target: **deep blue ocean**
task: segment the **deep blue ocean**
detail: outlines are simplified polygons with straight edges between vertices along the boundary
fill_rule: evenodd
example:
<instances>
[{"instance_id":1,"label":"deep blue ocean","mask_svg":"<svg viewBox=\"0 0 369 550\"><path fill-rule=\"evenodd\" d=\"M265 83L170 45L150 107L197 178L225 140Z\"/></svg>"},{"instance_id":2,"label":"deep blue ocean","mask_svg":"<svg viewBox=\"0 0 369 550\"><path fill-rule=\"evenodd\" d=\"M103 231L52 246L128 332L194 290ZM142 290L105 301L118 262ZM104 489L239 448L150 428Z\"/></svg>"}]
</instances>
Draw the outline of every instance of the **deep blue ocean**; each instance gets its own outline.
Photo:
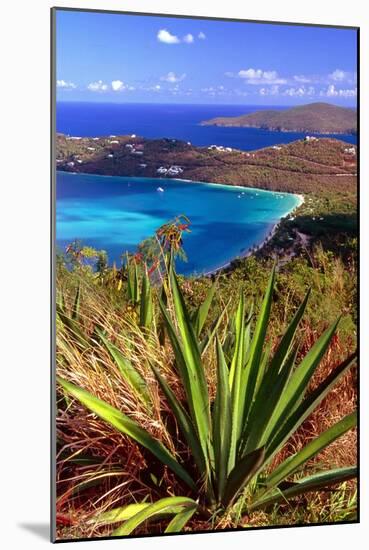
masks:
<instances>
[{"instance_id":1,"label":"deep blue ocean","mask_svg":"<svg viewBox=\"0 0 369 550\"><path fill-rule=\"evenodd\" d=\"M200 122L219 116L236 116L263 109L280 109L284 107L274 106L263 107L257 106L227 105L125 104L103 103L60 102L57 106L57 131L74 136L91 137L97 136L134 134L148 138L173 138L191 142L193 145L204 146L215 144L246 150L252 150L280 143L287 143L303 138L306 134L293 132L274 132L260 129L248 128L229 128L210 126L200 126ZM329 135L356 145L356 136L352 135Z\"/></svg>"},{"instance_id":2,"label":"deep blue ocean","mask_svg":"<svg viewBox=\"0 0 369 550\"><path fill-rule=\"evenodd\" d=\"M150 236L163 224L181 214L185 214L190 220L191 233L184 233L184 248L188 258L187 262L177 261L177 271L184 274L204 273L219 267L247 251L250 247L263 241L277 221L300 203L296 195L222 185L188 182L174 179L134 178L57 172L57 244L62 248L76 239L81 239L83 243L108 252L110 264L115 261L119 267L121 255L126 251L135 251L138 243Z\"/></svg>"}]
</instances>

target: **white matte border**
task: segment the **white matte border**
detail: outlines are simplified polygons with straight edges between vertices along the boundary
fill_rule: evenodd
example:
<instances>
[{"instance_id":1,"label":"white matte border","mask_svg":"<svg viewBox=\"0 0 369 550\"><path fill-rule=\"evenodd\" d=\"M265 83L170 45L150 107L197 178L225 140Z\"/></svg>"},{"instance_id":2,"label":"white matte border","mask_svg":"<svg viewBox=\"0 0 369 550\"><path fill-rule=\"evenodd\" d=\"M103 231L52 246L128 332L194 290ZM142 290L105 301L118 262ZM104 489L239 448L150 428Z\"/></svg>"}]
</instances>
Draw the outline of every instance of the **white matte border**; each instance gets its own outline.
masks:
<instances>
[{"instance_id":1,"label":"white matte border","mask_svg":"<svg viewBox=\"0 0 369 550\"><path fill-rule=\"evenodd\" d=\"M50 492L49 479L49 337L50 333L49 310L49 197L50 187L49 152L49 8L56 4L48 0L8 0L1 8L0 50L2 54L1 77L1 224L2 228L0 282L1 302L1 404L2 408L1 455L2 466L1 517L1 541L4 548L25 548L32 550L48 543L48 532ZM295 0L267 0L252 3L233 0L225 2L185 0L71 0L56 2L58 6L211 16L218 17L361 26L361 70L361 235L369 235L369 182L368 163L369 85L368 81L369 21L363 0L345 2L314 0L302 3ZM362 354L361 367L361 445L362 459L361 524L241 532L112 541L80 542L77 547L100 548L146 548L163 550L175 547L179 550L210 545L215 548L229 544L236 548L282 548L297 547L301 550L331 546L336 550L351 548L363 548L369 533L368 484L368 407L366 403L368 389L368 340L367 336L369 300L367 281L369 277L367 244L361 238L361 348Z\"/></svg>"}]
</instances>

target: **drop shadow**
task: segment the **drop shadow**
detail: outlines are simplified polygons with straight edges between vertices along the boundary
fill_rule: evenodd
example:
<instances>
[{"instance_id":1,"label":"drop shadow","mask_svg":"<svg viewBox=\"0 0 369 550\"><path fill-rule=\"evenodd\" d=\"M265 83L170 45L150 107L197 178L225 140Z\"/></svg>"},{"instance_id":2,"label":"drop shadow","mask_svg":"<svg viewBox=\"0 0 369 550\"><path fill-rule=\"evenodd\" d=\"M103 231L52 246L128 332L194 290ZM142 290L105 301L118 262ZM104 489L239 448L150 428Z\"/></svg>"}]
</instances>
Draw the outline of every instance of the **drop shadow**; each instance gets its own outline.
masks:
<instances>
[{"instance_id":1,"label":"drop shadow","mask_svg":"<svg viewBox=\"0 0 369 550\"><path fill-rule=\"evenodd\" d=\"M17 525L24 530L29 532L37 536L38 538L49 541L50 539L50 525L47 523L21 523Z\"/></svg>"}]
</instances>

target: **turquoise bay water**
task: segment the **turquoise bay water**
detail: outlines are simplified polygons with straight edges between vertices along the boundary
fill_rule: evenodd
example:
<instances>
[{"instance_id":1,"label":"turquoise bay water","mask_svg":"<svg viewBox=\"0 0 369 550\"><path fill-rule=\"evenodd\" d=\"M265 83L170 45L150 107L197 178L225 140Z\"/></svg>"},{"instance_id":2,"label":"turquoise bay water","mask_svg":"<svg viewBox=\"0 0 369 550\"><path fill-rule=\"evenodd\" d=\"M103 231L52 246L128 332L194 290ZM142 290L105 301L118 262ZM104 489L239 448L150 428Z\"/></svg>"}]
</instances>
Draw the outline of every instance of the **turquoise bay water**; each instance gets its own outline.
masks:
<instances>
[{"instance_id":1,"label":"turquoise bay water","mask_svg":"<svg viewBox=\"0 0 369 550\"><path fill-rule=\"evenodd\" d=\"M301 200L296 195L270 192L256 189L190 182L172 179L119 177L57 172L57 203L56 207L57 245L62 248L75 239L81 239L83 244L107 251L110 264L114 261L119 265L122 252L135 250L138 243L152 235L158 227L180 214L185 214L191 221L191 233L184 234L184 247L188 258L187 262L177 261L177 271L186 275L208 272L221 266L263 241L278 220L296 207ZM158 191L159 186L164 192Z\"/></svg>"}]
</instances>

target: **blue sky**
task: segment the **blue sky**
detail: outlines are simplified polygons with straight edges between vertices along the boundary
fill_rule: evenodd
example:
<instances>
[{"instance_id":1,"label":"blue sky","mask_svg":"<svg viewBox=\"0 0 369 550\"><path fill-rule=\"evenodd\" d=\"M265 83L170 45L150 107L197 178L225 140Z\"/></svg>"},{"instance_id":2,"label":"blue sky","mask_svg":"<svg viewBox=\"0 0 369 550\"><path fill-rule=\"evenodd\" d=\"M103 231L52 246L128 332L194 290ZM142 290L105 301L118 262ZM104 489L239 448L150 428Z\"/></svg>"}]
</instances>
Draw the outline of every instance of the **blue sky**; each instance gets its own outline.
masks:
<instances>
[{"instance_id":1,"label":"blue sky","mask_svg":"<svg viewBox=\"0 0 369 550\"><path fill-rule=\"evenodd\" d=\"M356 34L355 30L237 22L85 12L64 11L58 10L56 19L57 99L65 101L233 104L266 105L293 105L321 101L350 106L356 105Z\"/></svg>"}]
</instances>

